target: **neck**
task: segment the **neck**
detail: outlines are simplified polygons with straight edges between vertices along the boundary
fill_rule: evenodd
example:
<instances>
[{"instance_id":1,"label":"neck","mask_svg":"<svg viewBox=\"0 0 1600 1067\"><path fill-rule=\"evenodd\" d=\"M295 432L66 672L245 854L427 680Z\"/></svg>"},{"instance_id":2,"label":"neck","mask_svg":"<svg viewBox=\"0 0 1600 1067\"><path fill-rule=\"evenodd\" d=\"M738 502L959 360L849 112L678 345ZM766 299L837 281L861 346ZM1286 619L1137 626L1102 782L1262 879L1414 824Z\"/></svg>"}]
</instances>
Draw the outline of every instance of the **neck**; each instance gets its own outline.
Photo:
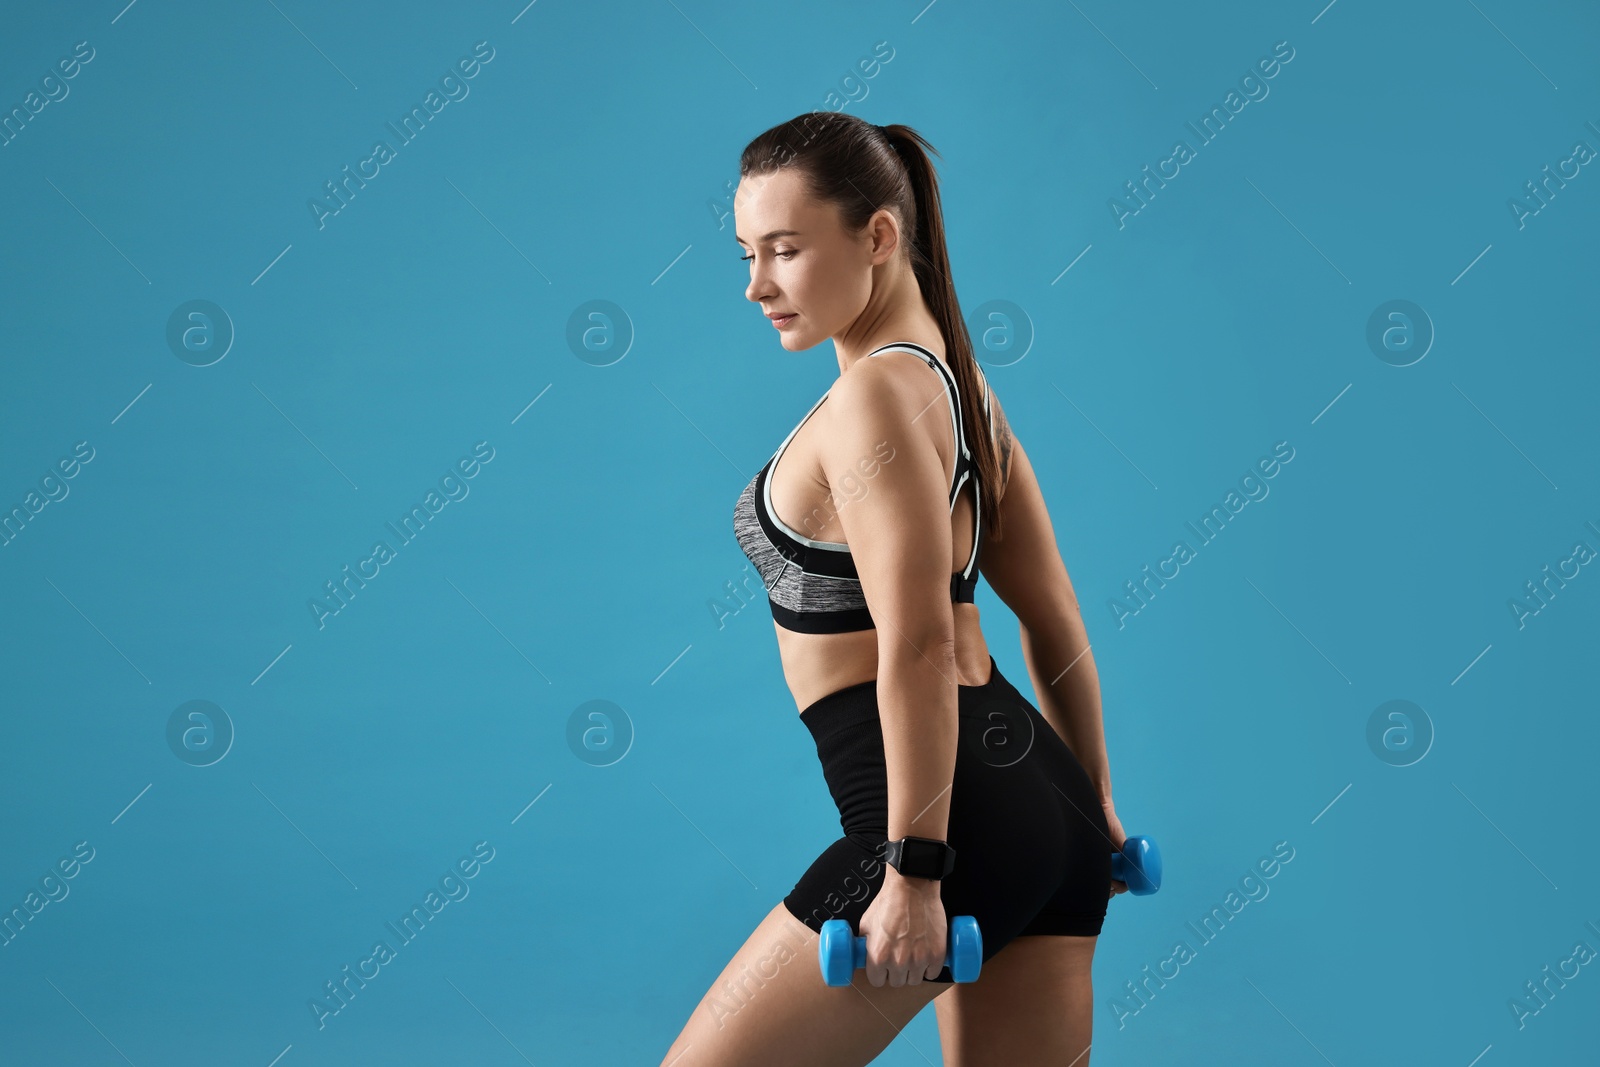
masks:
<instances>
[{"instance_id":1,"label":"neck","mask_svg":"<svg viewBox=\"0 0 1600 1067\"><path fill-rule=\"evenodd\" d=\"M908 269L884 279L882 290L876 288L867 308L848 329L833 337L841 376L860 359L884 345L901 342L917 343L942 360L946 355L944 342L937 322L922 295L915 278Z\"/></svg>"}]
</instances>

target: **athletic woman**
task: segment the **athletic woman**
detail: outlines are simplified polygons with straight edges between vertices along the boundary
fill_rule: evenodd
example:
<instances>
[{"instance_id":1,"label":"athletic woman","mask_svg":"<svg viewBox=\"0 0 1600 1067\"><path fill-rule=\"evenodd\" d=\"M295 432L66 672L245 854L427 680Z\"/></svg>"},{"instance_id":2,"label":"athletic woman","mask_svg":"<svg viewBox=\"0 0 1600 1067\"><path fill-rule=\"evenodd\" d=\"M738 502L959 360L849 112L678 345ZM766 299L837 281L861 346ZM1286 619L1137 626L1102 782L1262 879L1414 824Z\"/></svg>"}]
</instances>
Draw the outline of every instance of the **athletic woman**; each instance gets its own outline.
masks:
<instances>
[{"instance_id":1,"label":"athletic woman","mask_svg":"<svg viewBox=\"0 0 1600 1067\"><path fill-rule=\"evenodd\" d=\"M977 364L952 283L931 146L909 126L880 127L843 113L815 111L764 132L743 150L735 202L736 239L750 265L746 296L770 318L785 351L800 352L832 340L840 375L742 492L734 510L735 535L767 587L785 677L816 748L845 834L818 857L729 962L662 1061L675 1067L860 1065L870 1062L931 999L935 1003L945 1065L1087 1065L1091 1033L1091 960L1109 898L1127 887L1110 879L1110 855L1126 838L1113 808L1096 670L1073 590L1029 459ZM1032 704L997 671L972 598L979 572L1020 620L1021 649L1039 706ZM836 917L867 939L867 962L848 989L826 986L817 963L816 933ZM984 963L976 983L952 984L944 961L950 916L974 915L981 931Z\"/></svg>"}]
</instances>

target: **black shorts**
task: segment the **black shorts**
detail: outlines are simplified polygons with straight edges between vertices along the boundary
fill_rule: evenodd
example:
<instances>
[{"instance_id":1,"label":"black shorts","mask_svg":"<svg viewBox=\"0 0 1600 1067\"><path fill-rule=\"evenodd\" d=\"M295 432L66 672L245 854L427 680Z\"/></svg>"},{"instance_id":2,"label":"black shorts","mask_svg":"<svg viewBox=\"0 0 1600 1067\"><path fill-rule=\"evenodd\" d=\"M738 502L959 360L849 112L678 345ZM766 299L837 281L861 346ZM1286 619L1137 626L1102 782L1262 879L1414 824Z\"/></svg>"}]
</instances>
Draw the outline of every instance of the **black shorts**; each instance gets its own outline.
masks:
<instances>
[{"instance_id":1,"label":"black shorts","mask_svg":"<svg viewBox=\"0 0 1600 1067\"><path fill-rule=\"evenodd\" d=\"M985 685L958 688L958 742L946 838L957 853L954 871L940 884L945 916L973 915L978 921L986 961L1018 935L1098 935L1110 895L1112 845L1100 797L1082 765L1037 709L1003 677L990 657L991 677ZM818 700L800 714L813 736L827 784L838 809L844 834L812 863L783 901L788 910L816 933L827 919L845 919L859 936L859 922L883 882L883 847L887 833L887 781L875 680L843 688ZM952 981L947 966L934 981Z\"/></svg>"}]
</instances>

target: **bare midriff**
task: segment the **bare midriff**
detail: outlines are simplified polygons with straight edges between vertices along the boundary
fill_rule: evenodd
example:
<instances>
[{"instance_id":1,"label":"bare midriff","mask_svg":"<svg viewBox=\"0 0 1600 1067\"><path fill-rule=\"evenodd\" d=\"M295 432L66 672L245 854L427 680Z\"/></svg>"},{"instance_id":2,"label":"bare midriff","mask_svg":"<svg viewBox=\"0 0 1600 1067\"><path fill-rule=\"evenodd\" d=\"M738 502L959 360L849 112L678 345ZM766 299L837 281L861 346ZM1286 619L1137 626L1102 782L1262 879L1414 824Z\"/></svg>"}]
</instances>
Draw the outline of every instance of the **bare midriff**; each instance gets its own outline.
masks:
<instances>
[{"instance_id":1,"label":"bare midriff","mask_svg":"<svg viewBox=\"0 0 1600 1067\"><path fill-rule=\"evenodd\" d=\"M879 632L875 629L833 634L810 634L791 631L774 622L785 679L795 699L798 713L822 697L846 687L875 679L877 675ZM955 639L956 685L977 686L989 681L989 650L980 626L978 606L971 603L952 603Z\"/></svg>"}]
</instances>

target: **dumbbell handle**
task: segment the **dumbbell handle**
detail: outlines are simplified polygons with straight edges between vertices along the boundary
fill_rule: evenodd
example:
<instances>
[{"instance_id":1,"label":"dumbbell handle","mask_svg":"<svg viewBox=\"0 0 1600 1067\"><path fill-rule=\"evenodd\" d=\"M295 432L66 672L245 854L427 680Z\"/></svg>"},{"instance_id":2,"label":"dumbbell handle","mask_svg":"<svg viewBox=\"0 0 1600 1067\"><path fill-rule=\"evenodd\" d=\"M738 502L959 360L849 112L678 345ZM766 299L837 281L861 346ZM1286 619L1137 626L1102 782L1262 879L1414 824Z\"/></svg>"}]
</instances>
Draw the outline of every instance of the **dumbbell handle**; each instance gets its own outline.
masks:
<instances>
[{"instance_id":1,"label":"dumbbell handle","mask_svg":"<svg viewBox=\"0 0 1600 1067\"><path fill-rule=\"evenodd\" d=\"M865 936L852 936L852 970L866 967L868 946ZM951 966L954 949L954 938L947 938L947 947L943 962L946 967Z\"/></svg>"},{"instance_id":2,"label":"dumbbell handle","mask_svg":"<svg viewBox=\"0 0 1600 1067\"><path fill-rule=\"evenodd\" d=\"M1162 863L1160 853L1153 840L1144 836L1129 836L1120 850L1112 855L1112 879L1126 883L1129 891L1136 895L1147 895L1156 892L1160 886L1162 874Z\"/></svg>"},{"instance_id":3,"label":"dumbbell handle","mask_svg":"<svg viewBox=\"0 0 1600 1067\"><path fill-rule=\"evenodd\" d=\"M819 943L819 958L826 983L830 985L848 985L852 971L865 967L867 962L867 938L853 935L847 922L835 918L824 923ZM982 963L982 939L976 920L973 916L956 916L951 919L943 965L950 968L953 982L971 982L977 979ZM847 936L850 949L850 966L848 971L842 968L830 968L829 953L841 953L842 943Z\"/></svg>"}]
</instances>

